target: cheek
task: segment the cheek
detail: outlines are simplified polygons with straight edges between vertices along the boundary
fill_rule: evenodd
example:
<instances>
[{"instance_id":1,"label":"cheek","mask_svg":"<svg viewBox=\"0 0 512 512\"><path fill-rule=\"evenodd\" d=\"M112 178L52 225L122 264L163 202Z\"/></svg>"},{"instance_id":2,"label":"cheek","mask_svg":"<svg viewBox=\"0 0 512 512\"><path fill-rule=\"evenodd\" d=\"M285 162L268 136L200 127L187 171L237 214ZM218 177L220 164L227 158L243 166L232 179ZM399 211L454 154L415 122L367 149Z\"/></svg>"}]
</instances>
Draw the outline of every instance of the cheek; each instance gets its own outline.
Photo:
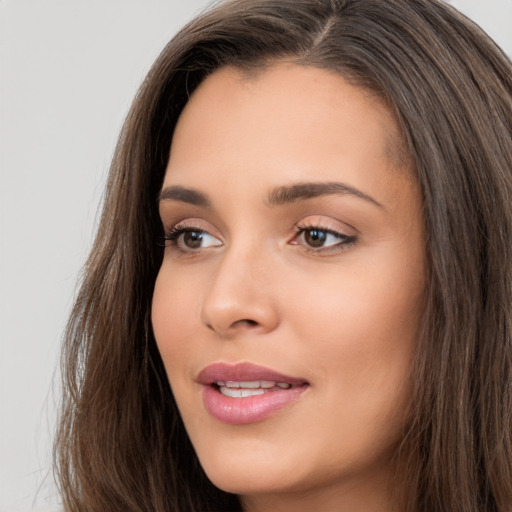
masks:
<instances>
[{"instance_id":1,"label":"cheek","mask_svg":"<svg viewBox=\"0 0 512 512\"><path fill-rule=\"evenodd\" d=\"M167 370L169 374L169 363L180 360L186 356L189 345L180 341L184 339L192 339L193 332L197 333L197 323L191 321L193 315L200 315L200 303L198 290L190 283L182 283L176 275L170 278L166 271L164 262L164 266L161 270L156 280L152 304L152 325L157 345Z\"/></svg>"},{"instance_id":2,"label":"cheek","mask_svg":"<svg viewBox=\"0 0 512 512\"><path fill-rule=\"evenodd\" d=\"M313 419L323 415L320 426L318 420L305 419L301 427L331 440L328 448L333 459L342 467L351 459L354 469L386 456L401 436L409 414L411 397L411 371L417 333L417 320L419 310L410 316L405 312L411 309L405 300L395 301L390 305L392 294L385 292L379 300L355 290L349 294L328 302L314 312L310 306L307 316L315 321L303 321L296 327L297 337L304 345L309 344L309 350L305 351L304 356L315 375L315 393L319 398ZM318 298L310 296L311 304L317 303ZM304 318L306 311L302 310L297 316Z\"/></svg>"},{"instance_id":3,"label":"cheek","mask_svg":"<svg viewBox=\"0 0 512 512\"><path fill-rule=\"evenodd\" d=\"M387 265L384 254L379 263L365 261L364 257L360 258L358 264L332 269L328 272L305 275L281 287L289 292L283 300L293 321L297 326L297 335L307 332L312 344L321 351L331 346L335 348L345 340L349 340L364 352L373 343L375 349L381 345L384 350L392 349L396 341L402 339L408 342L415 337L422 310L423 285L424 278L418 266L412 265L407 269L398 258ZM336 338L339 342L333 343Z\"/></svg>"},{"instance_id":4,"label":"cheek","mask_svg":"<svg viewBox=\"0 0 512 512\"><path fill-rule=\"evenodd\" d=\"M423 297L424 279L421 267L384 251L369 264L361 250L356 265L350 265L350 269L332 271L328 277L323 277L320 273L301 280L301 289L287 294L286 300L292 320L290 327L312 366L321 374L329 378L319 379L329 390L330 396L339 401L350 396L351 408L356 406L367 414L371 414L371 408L378 410L378 403L386 409L395 400L402 401L402 389L408 388L410 374L423 307Z\"/></svg>"}]
</instances>

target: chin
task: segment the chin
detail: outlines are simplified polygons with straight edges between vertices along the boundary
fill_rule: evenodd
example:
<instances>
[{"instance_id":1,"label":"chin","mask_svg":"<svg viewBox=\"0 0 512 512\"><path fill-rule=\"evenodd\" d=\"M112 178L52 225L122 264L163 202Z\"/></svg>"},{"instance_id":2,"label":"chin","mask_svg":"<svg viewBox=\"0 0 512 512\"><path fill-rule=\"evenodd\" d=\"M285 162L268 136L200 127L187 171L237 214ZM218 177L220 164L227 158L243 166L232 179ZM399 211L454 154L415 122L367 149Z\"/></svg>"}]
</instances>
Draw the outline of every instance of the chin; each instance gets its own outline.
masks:
<instances>
[{"instance_id":1,"label":"chin","mask_svg":"<svg viewBox=\"0 0 512 512\"><path fill-rule=\"evenodd\" d=\"M270 456L267 451L256 446L245 453L241 450L199 456L200 463L211 482L220 489L227 492L237 494L269 494L281 492L288 492L303 488L306 480L303 475L304 469L296 460L287 460L285 456Z\"/></svg>"}]
</instances>

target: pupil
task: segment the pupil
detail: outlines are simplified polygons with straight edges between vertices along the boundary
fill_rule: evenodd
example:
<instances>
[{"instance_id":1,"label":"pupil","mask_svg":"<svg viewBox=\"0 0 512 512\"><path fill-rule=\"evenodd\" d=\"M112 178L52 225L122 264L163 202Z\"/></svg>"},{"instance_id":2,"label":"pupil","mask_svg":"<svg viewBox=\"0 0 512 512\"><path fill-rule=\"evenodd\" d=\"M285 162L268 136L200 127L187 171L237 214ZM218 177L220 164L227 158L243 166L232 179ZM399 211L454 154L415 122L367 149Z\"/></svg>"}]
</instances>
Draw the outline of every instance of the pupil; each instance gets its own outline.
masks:
<instances>
[{"instance_id":1,"label":"pupil","mask_svg":"<svg viewBox=\"0 0 512 512\"><path fill-rule=\"evenodd\" d=\"M307 244L313 247L319 247L323 246L326 240L327 234L323 231L315 229L305 231L305 240Z\"/></svg>"},{"instance_id":2,"label":"pupil","mask_svg":"<svg viewBox=\"0 0 512 512\"><path fill-rule=\"evenodd\" d=\"M203 235L201 232L191 231L189 231L184 233L184 239L183 239L186 246L190 248L198 248L201 246Z\"/></svg>"}]
</instances>

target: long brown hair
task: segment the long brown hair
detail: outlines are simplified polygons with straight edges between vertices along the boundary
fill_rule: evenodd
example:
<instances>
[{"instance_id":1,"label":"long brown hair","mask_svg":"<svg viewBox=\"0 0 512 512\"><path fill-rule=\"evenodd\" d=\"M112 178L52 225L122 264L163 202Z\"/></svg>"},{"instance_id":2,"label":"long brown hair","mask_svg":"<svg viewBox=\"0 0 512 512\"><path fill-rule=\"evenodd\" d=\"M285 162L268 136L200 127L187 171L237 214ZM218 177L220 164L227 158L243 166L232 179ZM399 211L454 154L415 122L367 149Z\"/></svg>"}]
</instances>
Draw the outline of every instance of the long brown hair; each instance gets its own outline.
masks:
<instances>
[{"instance_id":1,"label":"long brown hair","mask_svg":"<svg viewBox=\"0 0 512 512\"><path fill-rule=\"evenodd\" d=\"M163 253L157 242L161 232L156 199L162 183L175 123L190 95L207 75L227 64L249 70L279 58L335 71L359 86L373 90L390 105L400 123L405 149L423 193L428 268L428 283L422 334L418 342L414 378L413 418L400 449L399 486L407 490L404 510L424 512L502 512L512 509L512 68L507 58L477 26L439 0L227 0L190 23L164 49L139 90L120 136L109 177L101 222L65 336L62 364L64 393L55 459L66 511L123 511L196 512L242 510L237 497L216 489L203 473L180 419L152 333L149 313L154 285Z\"/></svg>"}]
</instances>

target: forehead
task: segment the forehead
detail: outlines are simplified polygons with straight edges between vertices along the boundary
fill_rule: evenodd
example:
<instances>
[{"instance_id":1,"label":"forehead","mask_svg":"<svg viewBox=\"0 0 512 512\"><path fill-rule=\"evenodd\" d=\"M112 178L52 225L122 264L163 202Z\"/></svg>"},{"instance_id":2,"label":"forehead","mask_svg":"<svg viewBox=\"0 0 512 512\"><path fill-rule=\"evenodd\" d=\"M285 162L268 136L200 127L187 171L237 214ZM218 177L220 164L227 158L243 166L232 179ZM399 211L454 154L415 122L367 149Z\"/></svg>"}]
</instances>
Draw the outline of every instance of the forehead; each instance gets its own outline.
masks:
<instances>
[{"instance_id":1,"label":"forehead","mask_svg":"<svg viewBox=\"0 0 512 512\"><path fill-rule=\"evenodd\" d=\"M382 152L396 168L410 167L405 145L392 109L373 91L353 85L338 74L328 70L294 64L290 62L278 62L247 71L231 67L224 67L207 77L194 92L179 118L173 139L173 147L187 132L187 127L193 125L194 133L200 126L203 138L207 132L219 134L219 122L225 121L240 125L260 125L280 123L282 127L281 136L285 137L291 128L298 133L298 127L305 127L312 132L326 120L328 111L340 113L339 122L349 121L355 110L365 113L367 118L374 118L367 125L367 131L374 129L373 143L381 146ZM264 137L265 133L253 134L254 140ZM329 141L329 134L325 132L325 141Z\"/></svg>"}]
</instances>

